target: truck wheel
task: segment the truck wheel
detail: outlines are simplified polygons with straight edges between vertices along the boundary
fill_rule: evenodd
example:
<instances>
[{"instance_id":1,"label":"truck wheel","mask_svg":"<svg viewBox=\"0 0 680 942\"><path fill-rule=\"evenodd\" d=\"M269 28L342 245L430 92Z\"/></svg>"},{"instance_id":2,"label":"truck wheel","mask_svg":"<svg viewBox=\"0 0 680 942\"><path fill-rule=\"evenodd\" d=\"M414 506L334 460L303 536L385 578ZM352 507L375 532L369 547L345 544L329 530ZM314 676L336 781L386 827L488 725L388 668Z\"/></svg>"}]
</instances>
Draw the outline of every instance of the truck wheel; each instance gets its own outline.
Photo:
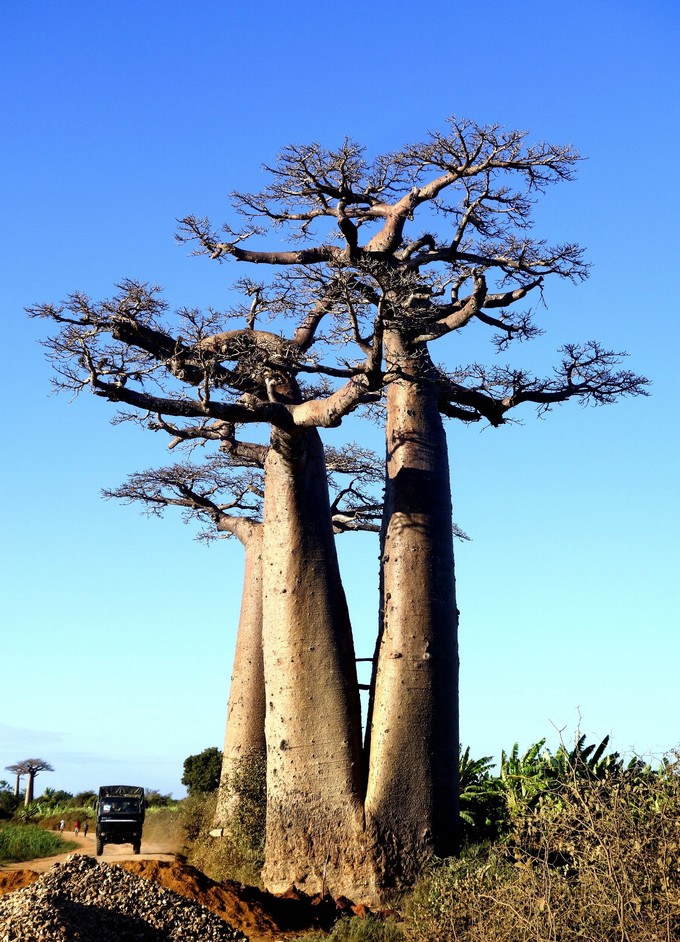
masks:
<instances>
[{"instance_id":1,"label":"truck wheel","mask_svg":"<svg viewBox=\"0 0 680 942\"><path fill-rule=\"evenodd\" d=\"M96 855L100 857L103 853L104 843L101 838L97 837L96 840Z\"/></svg>"},{"instance_id":2,"label":"truck wheel","mask_svg":"<svg viewBox=\"0 0 680 942\"><path fill-rule=\"evenodd\" d=\"M141 846L141 842L137 842L133 844L133 853L136 855L140 854Z\"/></svg>"}]
</instances>

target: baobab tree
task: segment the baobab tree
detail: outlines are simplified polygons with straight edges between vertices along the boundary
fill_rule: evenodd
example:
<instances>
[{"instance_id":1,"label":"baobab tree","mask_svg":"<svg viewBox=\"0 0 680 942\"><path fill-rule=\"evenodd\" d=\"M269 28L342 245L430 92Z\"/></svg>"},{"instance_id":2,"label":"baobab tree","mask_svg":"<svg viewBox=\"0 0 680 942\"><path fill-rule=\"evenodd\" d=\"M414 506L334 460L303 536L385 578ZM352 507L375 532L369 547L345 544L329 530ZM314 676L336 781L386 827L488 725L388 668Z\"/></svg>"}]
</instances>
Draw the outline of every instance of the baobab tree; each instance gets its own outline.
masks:
<instances>
[{"instance_id":1,"label":"baobab tree","mask_svg":"<svg viewBox=\"0 0 680 942\"><path fill-rule=\"evenodd\" d=\"M270 424L271 434L264 465L262 606L264 667L267 696L266 720L268 796L265 874L271 888L336 886L362 896L376 892L373 858L366 845L362 798L361 716L352 633L334 542L324 453L316 425L335 425L381 384L372 353L362 370L345 370L346 383L330 392L303 389L297 378L320 322L336 302L327 287L319 287L310 307L288 341L269 331L255 329L252 307L245 328L219 331L226 318L214 312L179 311L173 334L161 320L168 308L156 291L126 280L113 298L97 304L80 294L72 295L63 306L41 305L30 312L62 323L60 334L48 341L60 386L76 391L84 388L147 414L192 423ZM276 297L278 306L298 309L299 296L293 286ZM257 291L255 301L263 305L263 294Z\"/></svg>"},{"instance_id":2,"label":"baobab tree","mask_svg":"<svg viewBox=\"0 0 680 942\"><path fill-rule=\"evenodd\" d=\"M214 828L228 831L239 797L232 787L249 768L266 766L265 718L265 689L262 644L262 501L264 484L260 470L266 460L267 446L238 440L234 426L214 423L206 429L200 425L182 429L165 421L162 426L172 437L170 447L195 444L218 435L226 454L210 455L200 462L186 461L167 467L132 473L121 486L103 491L104 496L142 505L147 514L159 516L169 507L181 508L185 521L197 520L209 527L198 535L203 539L236 536L245 551L244 579L229 696L219 791L214 822ZM326 450L327 468L332 489L331 515L334 532L379 532L380 503L370 489L379 475L378 456L353 444L340 452L331 448Z\"/></svg>"},{"instance_id":3,"label":"baobab tree","mask_svg":"<svg viewBox=\"0 0 680 942\"><path fill-rule=\"evenodd\" d=\"M18 763L6 767L6 770L12 772L15 776L14 795L15 799L19 799L21 784L21 779L25 772L24 766Z\"/></svg>"},{"instance_id":4,"label":"baobab tree","mask_svg":"<svg viewBox=\"0 0 680 942\"><path fill-rule=\"evenodd\" d=\"M27 806L33 801L34 795L34 788L35 778L40 771L54 771L53 767L43 759L37 758L28 758L5 768L10 771L16 774L15 798L19 796L20 777L24 775L28 776L25 793L25 805Z\"/></svg>"},{"instance_id":5,"label":"baobab tree","mask_svg":"<svg viewBox=\"0 0 680 942\"><path fill-rule=\"evenodd\" d=\"M148 514L160 515L168 506L182 508L186 520L197 519L209 525L205 536L223 535L236 537L245 550L244 579L229 696L221 775L221 785L215 822L216 827L225 827L234 811L234 797L229 784L243 763L262 763L266 762L265 721L265 698L262 641L262 537L261 508L263 484L261 471L236 468L230 456L216 455L198 464L186 461L171 466L134 473L118 488L104 490L104 496L142 504ZM263 463L262 446L253 446L250 455L241 459L255 465Z\"/></svg>"},{"instance_id":6,"label":"baobab tree","mask_svg":"<svg viewBox=\"0 0 680 942\"><path fill-rule=\"evenodd\" d=\"M268 795L265 883L274 890L290 884L373 898L390 886L411 882L428 856L455 850L458 737L457 622L447 447L442 418L502 426L509 411L531 403L543 412L571 398L584 403L605 403L644 392L645 379L620 368L622 356L593 342L566 345L555 373L545 379L495 361L443 368L432 359L432 345L450 352L462 330L491 331L492 356L541 332L520 302L542 299L549 278L581 280L588 274L580 247L571 242L553 245L531 236L532 202L548 185L571 178L579 155L570 147L528 143L525 133L453 120L446 131L368 162L361 147L347 139L339 149L287 147L269 173L270 183L259 193L234 195L236 216L218 233L206 218L186 217L178 237L214 260L272 272L265 282L242 277L236 285L247 300L230 312L246 325L234 330L218 312L179 311L173 328L163 321L168 309L155 290L125 281L113 298L98 304L74 294L61 306L39 305L30 312L63 325L48 343L61 387L92 392L148 416L170 416L188 422L265 423L272 429L264 467L263 616ZM366 738L362 748L352 636L333 543L324 457L318 430L339 425L348 414L380 398L386 414L385 504L381 531L380 614ZM295 318L295 329L283 334L257 326L267 318ZM275 249L257 242L275 230Z\"/></svg>"},{"instance_id":7,"label":"baobab tree","mask_svg":"<svg viewBox=\"0 0 680 942\"><path fill-rule=\"evenodd\" d=\"M544 379L510 367L474 363L449 373L433 364L429 346L469 327L489 328L494 351L502 352L514 341L527 341L541 333L528 310L514 315L515 305L536 294L541 299L547 279L555 277L578 282L588 275L581 248L572 242L553 245L531 237L533 199L550 184L571 179L579 155L571 147L528 143L526 133L451 119L448 130L367 163L362 147L347 139L336 152L312 145L286 148L270 172L272 182L259 194L236 194L234 204L246 223L236 230L229 223L219 236L206 219L185 218L180 234L212 259L303 270L309 279L341 279L348 301L349 326L360 349L370 349L363 335L365 313L380 333L386 394L386 487L382 534L381 614L368 729L369 774L365 802L367 816L377 828L390 876L411 881L427 856L450 854L455 847L458 737L458 653L449 466L442 417L501 426L510 410L531 402L542 411L573 397L583 403L607 403L622 395L642 394L646 380L618 367L622 357L594 342L567 345L554 375ZM257 251L250 242L271 226L286 230L296 243L293 251ZM314 226L324 234L314 241Z\"/></svg>"}]
</instances>

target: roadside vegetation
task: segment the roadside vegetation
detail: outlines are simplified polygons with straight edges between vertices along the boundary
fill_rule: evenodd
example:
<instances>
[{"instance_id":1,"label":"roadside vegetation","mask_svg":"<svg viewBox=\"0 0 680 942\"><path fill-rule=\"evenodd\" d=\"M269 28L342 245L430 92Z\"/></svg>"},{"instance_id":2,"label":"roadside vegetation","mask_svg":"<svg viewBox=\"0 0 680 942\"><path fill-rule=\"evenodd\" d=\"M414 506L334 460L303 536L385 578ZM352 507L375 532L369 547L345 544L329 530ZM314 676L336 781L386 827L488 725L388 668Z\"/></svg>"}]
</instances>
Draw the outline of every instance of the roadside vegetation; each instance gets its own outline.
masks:
<instances>
[{"instance_id":1,"label":"roadside vegetation","mask_svg":"<svg viewBox=\"0 0 680 942\"><path fill-rule=\"evenodd\" d=\"M460 754L462 848L459 856L432 861L412 890L392 901L393 910L361 919L345 916L338 921L329 936L317 932L299 936L300 942L455 942L550 942L556 940L643 942L680 939L680 757L674 752L653 765L636 758L628 761L609 749L608 738L595 745L578 736L572 749L562 745L552 753L541 739L522 752L517 744L495 765L490 757L472 758L469 748ZM246 764L229 784L234 811L227 837L209 837L219 791L196 790L183 801L152 795L145 828L152 841L172 833L177 847L190 863L214 879L260 885L266 804L264 767ZM78 799L80 807L72 809L81 819L91 811L85 792L51 809L44 797L0 824L0 863L67 851L58 834L45 830Z\"/></svg>"},{"instance_id":2,"label":"roadside vegetation","mask_svg":"<svg viewBox=\"0 0 680 942\"><path fill-rule=\"evenodd\" d=\"M677 755L671 755L654 768L637 759L626 762L616 753L606 753L607 739L595 747L580 737L572 751L562 746L553 756L541 740L521 755L517 746L502 758L499 775L493 777L483 759L469 776L467 794L462 803L466 813L467 844L460 857L434 862L404 903L404 937L411 942L435 939L445 942L521 942L525 940L584 939L595 942L614 938L639 942L680 937L680 781Z\"/></svg>"},{"instance_id":3,"label":"roadside vegetation","mask_svg":"<svg viewBox=\"0 0 680 942\"><path fill-rule=\"evenodd\" d=\"M264 862L264 846L266 815L266 768L264 756L242 761L235 769L230 779L210 792L194 788L182 803L180 814L184 830L185 850L188 862L216 880L232 879L242 883L262 888L261 872ZM226 804L232 808L228 827L220 839L209 836L213 826L220 788L227 792Z\"/></svg>"},{"instance_id":4,"label":"roadside vegetation","mask_svg":"<svg viewBox=\"0 0 680 942\"><path fill-rule=\"evenodd\" d=\"M25 861L65 853L77 846L74 842L62 839L58 833L48 831L36 825L29 825L0 822L0 865Z\"/></svg>"},{"instance_id":5,"label":"roadside vegetation","mask_svg":"<svg viewBox=\"0 0 680 942\"><path fill-rule=\"evenodd\" d=\"M608 738L594 746L579 736L572 750L563 745L553 754L541 739L522 753L517 744L503 756L495 773L491 758L472 759L468 749L461 753L461 805L465 846L457 857L433 861L411 892L394 901L399 917L339 920L330 935L331 942L498 942L545 942L586 939L590 942L647 942L680 939L680 764L678 754L671 754L653 767L638 758L628 761L608 749ZM325 937L315 932L299 937L300 942L317 942Z\"/></svg>"}]
</instances>

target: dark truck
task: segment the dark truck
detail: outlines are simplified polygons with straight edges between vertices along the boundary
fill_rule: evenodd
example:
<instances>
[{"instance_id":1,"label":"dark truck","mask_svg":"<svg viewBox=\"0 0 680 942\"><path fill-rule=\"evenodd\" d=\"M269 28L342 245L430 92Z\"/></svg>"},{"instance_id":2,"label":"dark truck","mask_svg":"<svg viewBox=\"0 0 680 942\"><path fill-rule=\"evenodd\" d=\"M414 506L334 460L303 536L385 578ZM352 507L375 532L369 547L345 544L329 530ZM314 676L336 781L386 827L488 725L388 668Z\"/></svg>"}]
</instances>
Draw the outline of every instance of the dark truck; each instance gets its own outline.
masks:
<instances>
[{"instance_id":1,"label":"dark truck","mask_svg":"<svg viewBox=\"0 0 680 942\"><path fill-rule=\"evenodd\" d=\"M96 838L96 855L101 856L105 843L131 843L135 854L140 854L142 832L145 810L144 788L139 786L112 785L114 786L100 786L97 807Z\"/></svg>"}]
</instances>

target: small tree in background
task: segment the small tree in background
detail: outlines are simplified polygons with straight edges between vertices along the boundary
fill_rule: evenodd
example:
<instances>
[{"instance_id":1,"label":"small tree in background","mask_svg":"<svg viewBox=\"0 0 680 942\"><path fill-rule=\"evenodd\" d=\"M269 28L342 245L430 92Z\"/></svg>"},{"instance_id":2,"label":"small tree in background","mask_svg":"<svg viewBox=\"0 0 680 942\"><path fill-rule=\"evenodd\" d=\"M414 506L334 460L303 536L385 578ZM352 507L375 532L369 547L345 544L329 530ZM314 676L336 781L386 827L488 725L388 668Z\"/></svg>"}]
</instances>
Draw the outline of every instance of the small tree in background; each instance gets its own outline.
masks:
<instances>
[{"instance_id":1,"label":"small tree in background","mask_svg":"<svg viewBox=\"0 0 680 942\"><path fill-rule=\"evenodd\" d=\"M165 808L175 803L173 800L171 793L167 794L162 793L156 789L145 789L145 800L148 808Z\"/></svg>"},{"instance_id":2,"label":"small tree in background","mask_svg":"<svg viewBox=\"0 0 680 942\"><path fill-rule=\"evenodd\" d=\"M40 800L44 804L52 807L56 807L70 801L74 797L73 794L65 790L54 789L47 786L44 790Z\"/></svg>"},{"instance_id":3,"label":"small tree in background","mask_svg":"<svg viewBox=\"0 0 680 942\"><path fill-rule=\"evenodd\" d=\"M98 797L96 792L88 790L74 794L70 802L71 805L76 808L94 808L96 804Z\"/></svg>"},{"instance_id":4,"label":"small tree in background","mask_svg":"<svg viewBox=\"0 0 680 942\"><path fill-rule=\"evenodd\" d=\"M14 796L16 800L19 796L20 792L21 780L22 775L25 774L25 770L21 764L17 763L6 767L7 770L15 774L16 778L15 777Z\"/></svg>"},{"instance_id":5,"label":"small tree in background","mask_svg":"<svg viewBox=\"0 0 680 942\"><path fill-rule=\"evenodd\" d=\"M208 747L198 754L187 757L183 765L184 773L181 781L187 788L190 795L211 792L217 789L219 785L222 762L222 752L216 747Z\"/></svg>"}]
</instances>

